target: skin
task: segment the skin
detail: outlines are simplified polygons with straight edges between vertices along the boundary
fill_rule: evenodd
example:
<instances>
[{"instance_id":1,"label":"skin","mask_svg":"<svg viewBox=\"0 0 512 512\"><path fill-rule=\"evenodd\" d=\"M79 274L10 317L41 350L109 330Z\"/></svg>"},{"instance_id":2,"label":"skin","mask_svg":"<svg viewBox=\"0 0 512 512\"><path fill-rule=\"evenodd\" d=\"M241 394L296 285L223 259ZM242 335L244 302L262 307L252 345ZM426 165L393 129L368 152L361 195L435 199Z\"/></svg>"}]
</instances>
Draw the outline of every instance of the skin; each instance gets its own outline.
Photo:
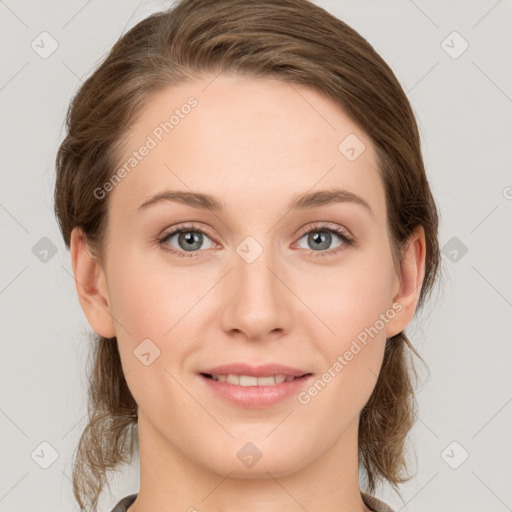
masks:
<instances>
[{"instance_id":1,"label":"skin","mask_svg":"<svg viewBox=\"0 0 512 512\"><path fill-rule=\"evenodd\" d=\"M194 95L199 104L108 194L109 214L106 256L103 267L91 256L80 229L72 230L71 254L78 295L87 319L96 333L118 339L125 379L139 407L140 492L129 512L204 510L209 511L368 511L361 498L358 477L357 439L359 414L372 393L382 362L386 338L403 331L414 315L424 274L425 236L421 226L410 237L400 269L394 268L387 228L385 194L372 142L335 103L310 89L269 79L206 75L197 80L168 88L154 97L127 135L122 162L147 139L152 130ZM201 369L231 362L280 363L298 367L321 376L347 349L360 332L371 325L395 303L402 309L306 406L293 397L264 410L233 406L214 395L197 374ZM208 232L192 258L181 258L166 251L155 239L171 227L190 222ZM371 212L355 202L342 202L302 211L288 211L288 202L299 194L335 187L360 195L371 207ZM136 209L149 198L167 189L209 193L224 203L225 211L216 213L165 200L140 213ZM346 229L357 242L348 246L335 234L318 250L308 236L319 221ZM367 149L352 163L337 148L348 134L356 134ZM250 235L264 250L254 262L248 264L235 250ZM160 356L146 367L133 352L148 337L160 350ZM235 454L249 441L261 451L263 457L250 469ZM176 235L165 244L188 255ZM310 226L303 236L298 230Z\"/></svg>"}]
</instances>

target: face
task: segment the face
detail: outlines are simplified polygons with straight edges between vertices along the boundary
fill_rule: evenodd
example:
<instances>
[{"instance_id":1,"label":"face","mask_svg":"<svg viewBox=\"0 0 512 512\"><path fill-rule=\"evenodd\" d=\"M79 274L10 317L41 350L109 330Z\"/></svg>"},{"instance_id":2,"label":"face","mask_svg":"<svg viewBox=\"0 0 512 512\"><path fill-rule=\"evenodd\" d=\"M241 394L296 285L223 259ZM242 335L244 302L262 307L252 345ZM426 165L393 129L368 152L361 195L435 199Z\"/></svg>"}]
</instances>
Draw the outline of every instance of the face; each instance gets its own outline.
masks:
<instances>
[{"instance_id":1,"label":"face","mask_svg":"<svg viewBox=\"0 0 512 512\"><path fill-rule=\"evenodd\" d=\"M395 272L387 227L385 194L372 142L332 101L309 89L269 79L251 79L221 75L174 86L154 97L127 135L119 168L137 153L118 183L108 187L109 214L104 276L110 322L118 340L123 367L129 387L139 407L139 427L150 433L162 454L180 454L187 460L215 472L250 477L268 472L278 476L305 466L328 453L350 432L356 433L359 413L371 395L382 362L386 338L400 332L399 276ZM268 374L300 377L276 385ZM246 455L258 457L258 451L263 457L252 467L244 462ZM217 374L216 380L201 374ZM234 364L234 368L214 368Z\"/></svg>"}]
</instances>

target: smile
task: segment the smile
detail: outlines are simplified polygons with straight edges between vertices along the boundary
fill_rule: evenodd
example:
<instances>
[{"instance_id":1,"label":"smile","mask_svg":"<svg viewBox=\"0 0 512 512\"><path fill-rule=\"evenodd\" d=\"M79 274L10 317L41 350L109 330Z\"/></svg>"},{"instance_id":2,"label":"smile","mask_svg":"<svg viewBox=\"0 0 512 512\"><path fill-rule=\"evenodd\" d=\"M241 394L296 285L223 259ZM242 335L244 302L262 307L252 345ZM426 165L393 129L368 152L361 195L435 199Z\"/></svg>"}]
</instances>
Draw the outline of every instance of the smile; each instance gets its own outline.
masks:
<instances>
[{"instance_id":1,"label":"smile","mask_svg":"<svg viewBox=\"0 0 512 512\"><path fill-rule=\"evenodd\" d=\"M248 387L251 386L272 386L286 382L290 382L301 377L288 376L284 375L263 376L259 377L246 375L227 374L221 375L202 374L206 377L219 382L225 382L232 385Z\"/></svg>"}]
</instances>

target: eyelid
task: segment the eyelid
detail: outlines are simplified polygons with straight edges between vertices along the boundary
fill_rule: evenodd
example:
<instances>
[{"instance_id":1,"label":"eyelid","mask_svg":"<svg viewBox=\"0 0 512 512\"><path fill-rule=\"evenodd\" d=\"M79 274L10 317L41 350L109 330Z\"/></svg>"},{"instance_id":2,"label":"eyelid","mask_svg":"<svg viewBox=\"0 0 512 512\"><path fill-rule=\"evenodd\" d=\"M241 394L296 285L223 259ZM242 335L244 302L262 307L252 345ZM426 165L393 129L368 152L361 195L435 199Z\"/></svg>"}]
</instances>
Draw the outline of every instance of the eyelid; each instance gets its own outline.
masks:
<instances>
[{"instance_id":1,"label":"eyelid","mask_svg":"<svg viewBox=\"0 0 512 512\"><path fill-rule=\"evenodd\" d=\"M207 235L214 240L216 238L211 229L203 225L192 222L188 223L178 224L173 226L163 231L161 235L157 236L159 240L166 238L172 234L181 231L196 231L201 232Z\"/></svg>"},{"instance_id":2,"label":"eyelid","mask_svg":"<svg viewBox=\"0 0 512 512\"><path fill-rule=\"evenodd\" d=\"M299 229L298 236L301 237L305 234L309 233L310 231L321 230L324 228L328 230L332 230L336 232L340 232L341 234L345 235L347 239L353 241L354 237L347 229L337 224L332 223L327 221L317 221L312 224L310 223Z\"/></svg>"}]
</instances>

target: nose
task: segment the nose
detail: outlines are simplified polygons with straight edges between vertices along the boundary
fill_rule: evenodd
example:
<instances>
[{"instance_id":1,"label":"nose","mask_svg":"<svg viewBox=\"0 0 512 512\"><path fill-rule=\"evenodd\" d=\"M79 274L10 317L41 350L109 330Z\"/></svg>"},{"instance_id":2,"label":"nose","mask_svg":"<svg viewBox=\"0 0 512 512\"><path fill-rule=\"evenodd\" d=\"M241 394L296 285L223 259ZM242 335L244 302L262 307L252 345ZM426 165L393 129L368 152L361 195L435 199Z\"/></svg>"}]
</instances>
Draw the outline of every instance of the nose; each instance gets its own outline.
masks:
<instances>
[{"instance_id":1,"label":"nose","mask_svg":"<svg viewBox=\"0 0 512 512\"><path fill-rule=\"evenodd\" d=\"M260 341L277 338L288 332L293 324L295 298L286 283L287 277L285 273L272 255L270 250L261 252L253 261L254 254L247 258L242 246L233 256L233 267L224 281L223 296L221 307L221 324L223 329L228 335L255 341ZM248 250L254 250L254 246Z\"/></svg>"}]
</instances>

